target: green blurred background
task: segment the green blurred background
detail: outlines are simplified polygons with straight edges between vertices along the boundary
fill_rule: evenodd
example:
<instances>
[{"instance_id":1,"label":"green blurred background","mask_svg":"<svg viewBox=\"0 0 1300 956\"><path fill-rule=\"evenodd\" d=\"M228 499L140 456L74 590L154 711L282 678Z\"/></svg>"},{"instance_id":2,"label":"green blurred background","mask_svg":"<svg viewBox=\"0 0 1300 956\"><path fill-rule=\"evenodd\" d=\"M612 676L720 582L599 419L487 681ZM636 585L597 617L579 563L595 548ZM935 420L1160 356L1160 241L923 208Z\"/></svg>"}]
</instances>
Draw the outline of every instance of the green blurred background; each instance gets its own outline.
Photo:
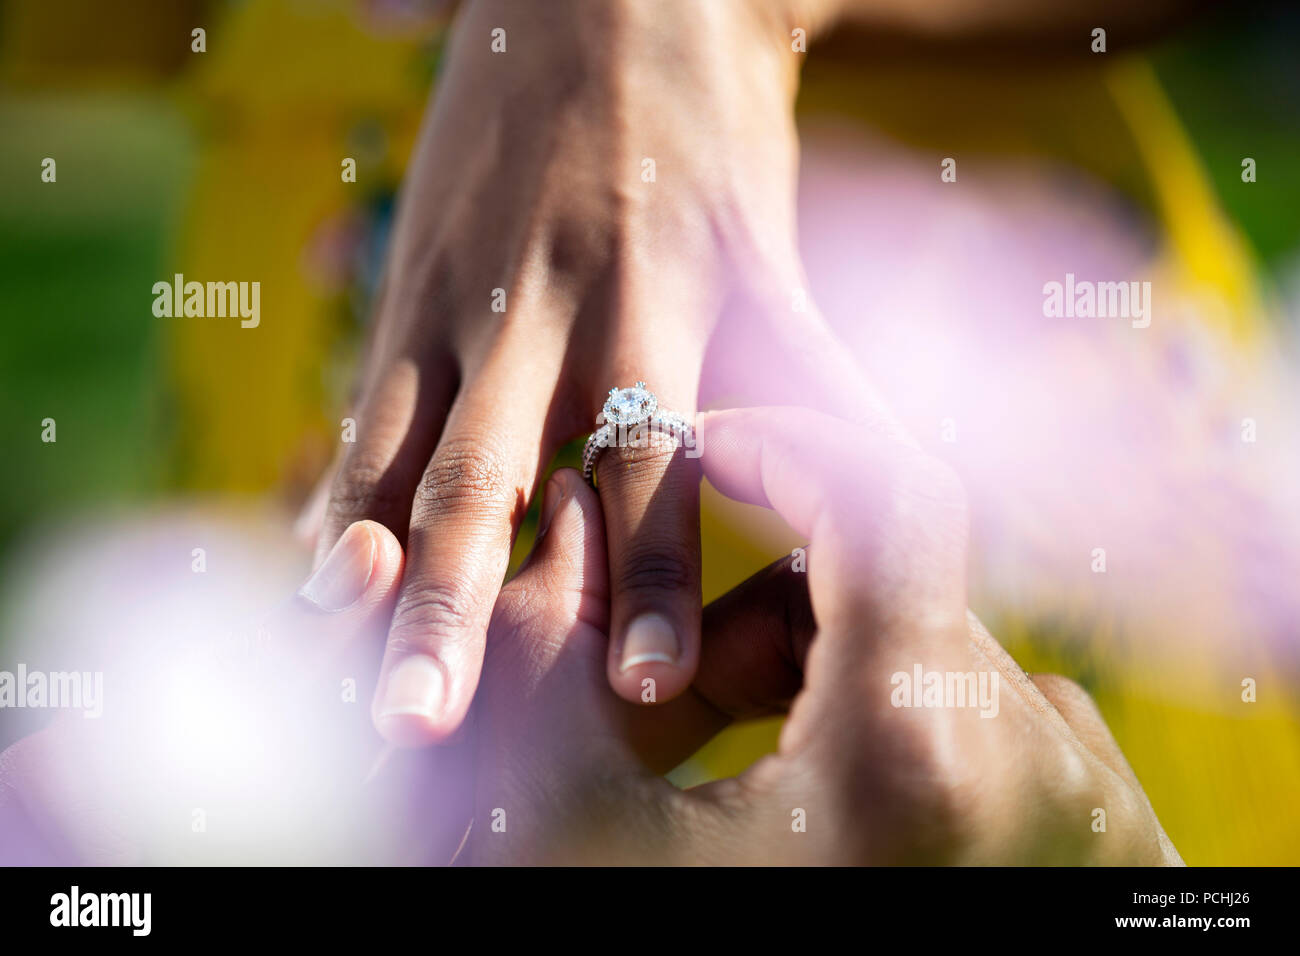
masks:
<instances>
[{"instance_id":1,"label":"green blurred background","mask_svg":"<svg viewBox=\"0 0 1300 956\"><path fill-rule=\"evenodd\" d=\"M0 561L40 529L175 499L272 499L292 514L331 457L381 258L392 203L438 63L443 26L433 4L350 0L209 2L11 0L0 8L0 386L0 420ZM1259 288L1294 290L1300 240L1300 83L1295 66L1296 15L1275 11L1263 17L1223 15L1159 45L1146 58L1197 164L1245 251L1215 223L1171 213L1163 220L1182 256L1209 271L1241 309L1251 311ZM1012 607L994 629L1028 668L1061 670L1083 681L1096 696L1176 843L1190 863L1300 863L1300 764L1293 685L1282 704L1241 717L1145 697L1122 657L1098 664L1105 636L1083 646L1018 620ZM152 316L150 287L178 271L193 279L261 280L263 325L254 336L220 320L180 323ZM705 501L706 598L769 561L780 535L755 535L711 494ZM918 67L879 67L871 86L879 95L840 110L907 139L925 140ZM1086 151L1046 130L1034 148L1091 169L1154 211L1166 186L1108 150ZM773 744L775 721L729 731L676 776L683 783L738 769ZM1075 91L1079 111L1106 97L1138 114L1150 104L1122 80L1075 73L1035 89ZM846 67L809 63L803 109L835 110ZM1238 189L1241 140L1261 155L1292 164L1266 190ZM358 159L358 183L339 180L344 155ZM57 184L40 182L42 158L57 160ZM40 442L41 421L57 419L58 443ZM191 52L191 29L205 28L207 53ZM1005 77L962 74L962 82L1007 83ZM1012 82L1007 102L1036 92Z\"/></svg>"}]
</instances>

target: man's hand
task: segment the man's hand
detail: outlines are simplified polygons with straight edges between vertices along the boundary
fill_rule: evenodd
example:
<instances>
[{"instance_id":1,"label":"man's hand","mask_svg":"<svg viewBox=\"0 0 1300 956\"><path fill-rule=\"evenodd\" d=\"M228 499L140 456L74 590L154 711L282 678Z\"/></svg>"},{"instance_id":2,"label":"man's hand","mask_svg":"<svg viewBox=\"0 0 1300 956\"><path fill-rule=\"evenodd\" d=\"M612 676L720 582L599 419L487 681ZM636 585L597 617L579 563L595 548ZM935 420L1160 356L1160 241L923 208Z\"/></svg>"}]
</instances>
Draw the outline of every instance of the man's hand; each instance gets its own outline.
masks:
<instances>
[{"instance_id":1,"label":"man's hand","mask_svg":"<svg viewBox=\"0 0 1300 956\"><path fill-rule=\"evenodd\" d=\"M766 408L701 415L703 472L727 496L774 509L809 540L806 575L783 561L722 599L707 611L700 675L690 694L664 709L635 709L614 697L603 680L605 587L598 508L590 490L569 479L528 567L504 589L494 621L477 741L476 812L468 852L478 862L689 863L1065 863L1150 864L1180 862L1129 766L1086 693L1060 676L1027 677L966 609L966 511L960 484L946 466L896 438L888 422L857 426L802 409ZM738 777L682 793L655 773L687 755L725 719L777 711L794 697L777 752ZM939 675L936 697L927 678L912 686L916 672ZM970 696L953 698L946 689L960 681Z\"/></svg>"}]
</instances>

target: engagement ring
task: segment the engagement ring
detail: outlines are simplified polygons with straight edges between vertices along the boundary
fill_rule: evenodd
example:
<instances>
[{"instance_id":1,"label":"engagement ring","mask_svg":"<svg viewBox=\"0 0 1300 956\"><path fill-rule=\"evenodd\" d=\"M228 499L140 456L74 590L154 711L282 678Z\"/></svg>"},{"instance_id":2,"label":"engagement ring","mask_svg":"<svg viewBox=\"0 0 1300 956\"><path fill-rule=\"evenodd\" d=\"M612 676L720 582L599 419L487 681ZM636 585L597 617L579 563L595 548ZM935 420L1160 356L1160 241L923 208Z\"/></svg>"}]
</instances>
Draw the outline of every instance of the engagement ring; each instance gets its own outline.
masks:
<instances>
[{"instance_id":1,"label":"engagement ring","mask_svg":"<svg viewBox=\"0 0 1300 956\"><path fill-rule=\"evenodd\" d=\"M596 462L602 450L612 445L625 445L639 447L651 440L668 440L694 448L694 429L686 419L673 412L659 409L658 400L642 381L638 381L632 388L611 388L597 422L597 428L586 442L583 453L583 477L595 488L594 473Z\"/></svg>"}]
</instances>

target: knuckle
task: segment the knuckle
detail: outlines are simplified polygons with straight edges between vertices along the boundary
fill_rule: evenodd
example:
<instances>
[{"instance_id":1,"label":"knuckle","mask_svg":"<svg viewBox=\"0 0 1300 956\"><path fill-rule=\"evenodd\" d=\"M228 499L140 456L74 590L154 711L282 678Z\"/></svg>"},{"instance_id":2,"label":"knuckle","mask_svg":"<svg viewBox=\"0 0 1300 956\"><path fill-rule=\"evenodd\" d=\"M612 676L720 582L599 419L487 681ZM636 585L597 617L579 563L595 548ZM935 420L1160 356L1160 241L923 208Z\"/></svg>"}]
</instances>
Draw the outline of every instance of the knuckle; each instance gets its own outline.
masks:
<instances>
[{"instance_id":1,"label":"knuckle","mask_svg":"<svg viewBox=\"0 0 1300 956\"><path fill-rule=\"evenodd\" d=\"M695 482L694 463L684 455L677 455L679 444L663 437L641 436L611 445L603 450L597 465L597 479L606 487L620 491L657 484L667 477L680 473Z\"/></svg>"},{"instance_id":2,"label":"knuckle","mask_svg":"<svg viewBox=\"0 0 1300 956\"><path fill-rule=\"evenodd\" d=\"M697 559L684 545L664 541L636 547L625 553L616 562L613 578L616 591L650 593L659 595L698 594L700 590L700 576Z\"/></svg>"},{"instance_id":3,"label":"knuckle","mask_svg":"<svg viewBox=\"0 0 1300 956\"><path fill-rule=\"evenodd\" d=\"M461 439L446 443L438 449L418 484L414 501L425 512L434 514L487 502L498 503L512 492L504 457L490 444Z\"/></svg>"},{"instance_id":4,"label":"knuckle","mask_svg":"<svg viewBox=\"0 0 1300 956\"><path fill-rule=\"evenodd\" d=\"M1139 811L1128 788L1107 789L1095 776L1088 761L1063 738L1045 747L1039 759L1043 770L1019 788L1025 799L1040 809L1041 816L1052 837L1049 842L1056 859L1048 862L1075 861L1086 857L1089 851L1096 849L1095 838L1090 826L1095 809L1103 809L1110 818L1118 822L1135 820L1134 812ZM1026 855L1033 852L1033 848L1025 848Z\"/></svg>"},{"instance_id":5,"label":"knuckle","mask_svg":"<svg viewBox=\"0 0 1300 956\"><path fill-rule=\"evenodd\" d=\"M411 504L409 486L403 487L387 456L371 451L356 450L346 458L331 488L328 509L331 516L348 518L381 513Z\"/></svg>"},{"instance_id":6,"label":"knuckle","mask_svg":"<svg viewBox=\"0 0 1300 956\"><path fill-rule=\"evenodd\" d=\"M1096 706L1090 693L1078 682L1064 675L1055 673L1036 673L1030 676L1033 682L1045 696L1054 702L1059 700L1084 705L1090 709Z\"/></svg>"},{"instance_id":7,"label":"knuckle","mask_svg":"<svg viewBox=\"0 0 1300 956\"><path fill-rule=\"evenodd\" d=\"M1097 790L1088 784L1091 780L1084 762L1064 741L1053 745L1045 759L1045 764L1059 771L1059 775L1040 783L1041 792L1037 797L1053 816L1062 819L1087 820L1091 809L1097 803Z\"/></svg>"},{"instance_id":8,"label":"knuckle","mask_svg":"<svg viewBox=\"0 0 1300 956\"><path fill-rule=\"evenodd\" d=\"M410 597L403 597L396 609L387 639L387 649L401 653L436 651L448 643L470 639L479 620L479 607L468 589L462 582L446 582L419 587Z\"/></svg>"}]
</instances>

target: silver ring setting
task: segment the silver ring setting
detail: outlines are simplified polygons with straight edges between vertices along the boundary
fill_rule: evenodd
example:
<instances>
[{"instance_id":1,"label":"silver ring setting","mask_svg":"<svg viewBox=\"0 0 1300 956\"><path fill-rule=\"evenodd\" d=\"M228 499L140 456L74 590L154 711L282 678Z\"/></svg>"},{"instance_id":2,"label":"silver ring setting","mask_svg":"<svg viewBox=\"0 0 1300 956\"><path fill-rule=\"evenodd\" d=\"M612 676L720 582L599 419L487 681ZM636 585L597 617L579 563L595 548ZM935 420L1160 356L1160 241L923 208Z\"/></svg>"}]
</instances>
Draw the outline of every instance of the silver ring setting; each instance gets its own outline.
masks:
<instances>
[{"instance_id":1,"label":"silver ring setting","mask_svg":"<svg viewBox=\"0 0 1300 956\"><path fill-rule=\"evenodd\" d=\"M658 400L642 380L630 388L614 388L610 390L597 422L597 428L588 439L582 452L583 476L591 486L595 487L594 471L599 455L605 448L618 445L639 447L654 440L683 444L690 448L694 448L694 428L683 416L659 407Z\"/></svg>"}]
</instances>

